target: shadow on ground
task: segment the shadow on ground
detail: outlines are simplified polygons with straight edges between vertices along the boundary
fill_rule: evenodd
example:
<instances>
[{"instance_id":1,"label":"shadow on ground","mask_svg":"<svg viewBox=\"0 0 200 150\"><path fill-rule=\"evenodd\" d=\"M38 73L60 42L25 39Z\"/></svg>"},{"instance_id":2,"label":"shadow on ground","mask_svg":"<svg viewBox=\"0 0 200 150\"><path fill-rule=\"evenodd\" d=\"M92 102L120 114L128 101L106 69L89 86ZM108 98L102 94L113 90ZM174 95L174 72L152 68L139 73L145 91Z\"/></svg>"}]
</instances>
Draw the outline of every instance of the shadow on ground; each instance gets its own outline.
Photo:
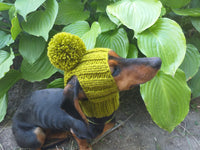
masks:
<instances>
[{"instance_id":1,"label":"shadow on ground","mask_svg":"<svg viewBox=\"0 0 200 150\"><path fill-rule=\"evenodd\" d=\"M200 99L193 100L191 103L191 107L190 111L188 115L182 123L178 126L175 129L171 134L159 128L152 120L146 109L144 104L140 96L137 88L130 91L121 93L121 101L120 99L121 104L116 116L118 123L123 123L125 124L110 133L92 146L94 150L199 150L200 148ZM45 88L46 84L45 82L31 83L21 80L9 91L9 99L8 112L6 117L4 121L0 125L0 150L14 150L18 148L16 144L13 136L11 130L11 118L17 107L30 92L39 89ZM77 148L76 142L71 138L66 142L56 147L66 150L76 150Z\"/></svg>"}]
</instances>

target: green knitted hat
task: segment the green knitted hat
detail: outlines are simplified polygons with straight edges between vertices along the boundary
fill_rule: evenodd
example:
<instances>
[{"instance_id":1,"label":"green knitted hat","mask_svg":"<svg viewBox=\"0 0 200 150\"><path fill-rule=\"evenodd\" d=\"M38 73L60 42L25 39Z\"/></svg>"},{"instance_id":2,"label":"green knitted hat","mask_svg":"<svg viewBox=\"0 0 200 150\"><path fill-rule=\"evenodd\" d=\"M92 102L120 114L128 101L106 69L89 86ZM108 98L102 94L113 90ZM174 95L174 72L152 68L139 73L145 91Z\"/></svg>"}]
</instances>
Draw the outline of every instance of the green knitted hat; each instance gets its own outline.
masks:
<instances>
[{"instance_id":1,"label":"green knitted hat","mask_svg":"<svg viewBox=\"0 0 200 150\"><path fill-rule=\"evenodd\" d=\"M62 32L57 34L53 37L49 43L48 48L48 56L52 64L56 67L64 71L64 83L66 83L71 77L75 75L78 79L83 90L89 100L79 101L82 110L87 117L91 117L100 118L104 117L109 116L115 112L119 106L119 91L115 82L114 78L112 77L108 63L108 53L111 49L103 48L97 48L90 50L86 50L85 46L82 40L77 36L73 35L69 33Z\"/></svg>"}]
</instances>

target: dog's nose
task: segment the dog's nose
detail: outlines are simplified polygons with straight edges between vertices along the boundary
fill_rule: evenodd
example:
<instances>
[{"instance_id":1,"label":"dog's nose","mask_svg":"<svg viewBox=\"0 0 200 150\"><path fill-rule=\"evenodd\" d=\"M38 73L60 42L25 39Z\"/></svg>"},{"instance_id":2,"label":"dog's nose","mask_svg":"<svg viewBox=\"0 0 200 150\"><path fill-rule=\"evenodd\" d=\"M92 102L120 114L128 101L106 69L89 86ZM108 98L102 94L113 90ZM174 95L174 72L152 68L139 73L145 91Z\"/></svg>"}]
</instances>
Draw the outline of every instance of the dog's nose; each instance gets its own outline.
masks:
<instances>
[{"instance_id":1,"label":"dog's nose","mask_svg":"<svg viewBox=\"0 0 200 150\"><path fill-rule=\"evenodd\" d=\"M151 66L156 69L160 69L162 62L160 58L158 57L153 57L152 60Z\"/></svg>"}]
</instances>

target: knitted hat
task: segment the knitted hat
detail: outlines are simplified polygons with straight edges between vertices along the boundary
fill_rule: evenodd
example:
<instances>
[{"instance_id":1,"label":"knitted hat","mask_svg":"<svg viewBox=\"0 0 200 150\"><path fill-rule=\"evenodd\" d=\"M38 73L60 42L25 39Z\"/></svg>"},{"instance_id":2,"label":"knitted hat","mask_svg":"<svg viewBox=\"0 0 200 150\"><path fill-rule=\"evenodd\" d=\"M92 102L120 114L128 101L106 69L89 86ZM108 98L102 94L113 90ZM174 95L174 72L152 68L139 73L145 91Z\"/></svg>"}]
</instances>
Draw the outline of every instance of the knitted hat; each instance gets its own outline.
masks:
<instances>
[{"instance_id":1,"label":"knitted hat","mask_svg":"<svg viewBox=\"0 0 200 150\"><path fill-rule=\"evenodd\" d=\"M97 48L90 50L86 50L85 46L82 40L77 36L67 33L63 32L57 34L53 37L49 43L48 48L48 56L52 64L56 67L64 71L64 83L66 83L71 77L75 75L78 79L80 84L88 99L89 100L80 100L79 103L83 112L87 117L91 117L100 118L109 116L115 112L119 106L119 91L115 82L114 78L112 77L108 63L108 53L111 49L103 48Z\"/></svg>"}]
</instances>

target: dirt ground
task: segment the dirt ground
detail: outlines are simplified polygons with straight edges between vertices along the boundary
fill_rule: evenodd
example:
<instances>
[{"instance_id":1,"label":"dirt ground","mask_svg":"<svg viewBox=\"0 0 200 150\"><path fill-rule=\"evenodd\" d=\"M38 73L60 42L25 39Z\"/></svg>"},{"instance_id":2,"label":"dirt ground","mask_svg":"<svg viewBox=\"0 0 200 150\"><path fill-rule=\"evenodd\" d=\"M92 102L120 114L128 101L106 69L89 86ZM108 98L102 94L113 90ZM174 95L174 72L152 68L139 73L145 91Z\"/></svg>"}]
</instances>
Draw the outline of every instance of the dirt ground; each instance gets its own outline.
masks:
<instances>
[{"instance_id":1,"label":"dirt ground","mask_svg":"<svg viewBox=\"0 0 200 150\"><path fill-rule=\"evenodd\" d=\"M93 145L93 150L200 150L200 98L192 101L190 111L188 115L182 123L178 126L175 129L171 134L159 128L151 119L139 94L138 88L128 91L120 93L121 97L120 100L121 104L119 109L116 115L117 122L115 130L111 132ZM35 90L44 88L47 83L45 81L41 82L31 83L21 80L9 91L9 99L8 112L6 117L4 121L0 125L0 150L20 150L15 141L11 131L11 118L13 114L18 106L23 100L26 95ZM73 138L69 138L67 141L60 145L56 146L56 148L60 148L64 150L77 150L77 146Z\"/></svg>"}]
</instances>

